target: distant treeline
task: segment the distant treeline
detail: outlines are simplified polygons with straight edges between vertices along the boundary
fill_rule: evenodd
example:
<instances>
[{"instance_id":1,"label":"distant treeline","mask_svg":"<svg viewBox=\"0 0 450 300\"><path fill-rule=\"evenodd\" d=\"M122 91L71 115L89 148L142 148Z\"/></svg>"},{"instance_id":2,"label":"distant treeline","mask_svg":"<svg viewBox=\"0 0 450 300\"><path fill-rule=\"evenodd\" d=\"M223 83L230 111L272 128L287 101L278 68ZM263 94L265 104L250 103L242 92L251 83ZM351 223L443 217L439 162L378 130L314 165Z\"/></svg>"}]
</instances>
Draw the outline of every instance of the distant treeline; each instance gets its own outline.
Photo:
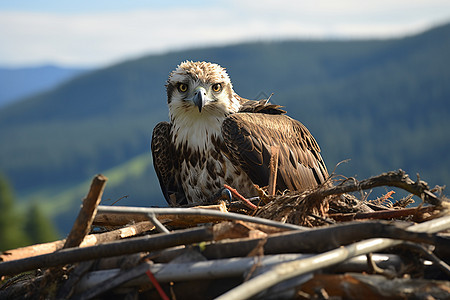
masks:
<instances>
[{"instance_id":1,"label":"distant treeline","mask_svg":"<svg viewBox=\"0 0 450 300\"><path fill-rule=\"evenodd\" d=\"M259 42L223 47L197 49L144 57L85 74L51 91L27 99L0 111L0 166L10 178L20 197L28 199L45 191L50 191L56 194L91 178L95 174L125 163L145 153L150 156L149 147L152 129L157 122L168 119L164 85L170 71L183 60L204 60L216 62L227 68L237 93L246 98L263 97L274 93L271 101L284 106L289 115L303 122L318 140L330 172L341 160L352 159L349 163L339 166L336 173L363 178L386 171L402 168L411 174L420 173L431 184L450 184L450 70L449 66L450 40L450 25L445 25L415 36L391 40ZM108 181L105 197L115 200L125 195L144 205L163 205L163 201L153 171L150 167L142 176L120 182ZM73 207L79 207L79 199L73 199ZM75 213L69 210L61 211L61 215Z\"/></svg>"}]
</instances>

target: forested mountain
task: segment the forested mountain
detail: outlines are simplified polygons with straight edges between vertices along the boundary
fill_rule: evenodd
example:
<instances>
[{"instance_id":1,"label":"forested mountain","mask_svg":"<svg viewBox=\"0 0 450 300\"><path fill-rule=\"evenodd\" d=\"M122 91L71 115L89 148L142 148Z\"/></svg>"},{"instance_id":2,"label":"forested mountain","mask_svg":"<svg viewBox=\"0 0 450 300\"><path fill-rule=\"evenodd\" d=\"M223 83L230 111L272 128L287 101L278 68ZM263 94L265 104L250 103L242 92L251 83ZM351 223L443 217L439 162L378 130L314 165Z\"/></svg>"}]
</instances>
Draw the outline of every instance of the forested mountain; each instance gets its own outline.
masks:
<instances>
[{"instance_id":1,"label":"forested mountain","mask_svg":"<svg viewBox=\"0 0 450 300\"><path fill-rule=\"evenodd\" d=\"M54 87L60 83L86 71L86 69L80 68L67 68L47 65L45 66L18 68L10 68L0 67L0 107L6 104L19 99Z\"/></svg>"},{"instance_id":2,"label":"forested mountain","mask_svg":"<svg viewBox=\"0 0 450 300\"><path fill-rule=\"evenodd\" d=\"M105 199L116 200L128 194L119 204L160 205L164 203L151 163L149 146L152 130L156 123L167 119L167 109L164 85L170 72L183 60L204 60L216 62L227 68L236 92L245 98L261 98L274 93L270 101L285 106L289 115L303 122L318 140L330 173L338 162L350 158L350 162L338 167L337 173L362 178L385 171L401 168L413 175L418 173L431 184L450 184L450 71L449 65L450 42L450 24L417 35L400 39L355 41L303 41L261 42L174 52L162 55L153 55L126 62L82 75L44 94L40 94L0 110L0 169L8 175L21 199L39 199L46 202L66 221L75 216L80 198L87 192L89 180L97 173L103 172L111 178L107 185Z\"/></svg>"}]
</instances>

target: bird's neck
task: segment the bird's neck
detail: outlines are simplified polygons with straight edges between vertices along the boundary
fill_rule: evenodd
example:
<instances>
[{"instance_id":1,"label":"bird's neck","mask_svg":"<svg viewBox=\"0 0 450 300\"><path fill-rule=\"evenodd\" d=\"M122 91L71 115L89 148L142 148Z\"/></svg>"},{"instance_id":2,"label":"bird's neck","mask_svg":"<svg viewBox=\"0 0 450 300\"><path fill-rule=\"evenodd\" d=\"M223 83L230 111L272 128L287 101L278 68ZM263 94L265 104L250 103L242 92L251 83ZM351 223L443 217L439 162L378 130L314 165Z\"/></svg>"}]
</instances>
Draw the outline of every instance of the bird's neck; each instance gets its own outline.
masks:
<instances>
[{"instance_id":1,"label":"bird's neck","mask_svg":"<svg viewBox=\"0 0 450 300\"><path fill-rule=\"evenodd\" d=\"M174 143L178 148L185 147L185 146L195 151L204 151L214 147L212 141L221 139L221 126L226 117L225 115L219 116L196 112L185 113L182 115L175 117L172 121L172 139Z\"/></svg>"},{"instance_id":2,"label":"bird's neck","mask_svg":"<svg viewBox=\"0 0 450 300\"><path fill-rule=\"evenodd\" d=\"M172 125L172 140L177 147L185 147L185 145L192 150L197 151L204 151L214 147L212 141L222 141L221 129L223 121L227 118L229 114L235 113L239 110L241 105L237 95L233 94L228 104L220 103L216 103L214 107L205 107L200 113L197 107L181 104L178 102L173 102L169 103L169 115Z\"/></svg>"}]
</instances>

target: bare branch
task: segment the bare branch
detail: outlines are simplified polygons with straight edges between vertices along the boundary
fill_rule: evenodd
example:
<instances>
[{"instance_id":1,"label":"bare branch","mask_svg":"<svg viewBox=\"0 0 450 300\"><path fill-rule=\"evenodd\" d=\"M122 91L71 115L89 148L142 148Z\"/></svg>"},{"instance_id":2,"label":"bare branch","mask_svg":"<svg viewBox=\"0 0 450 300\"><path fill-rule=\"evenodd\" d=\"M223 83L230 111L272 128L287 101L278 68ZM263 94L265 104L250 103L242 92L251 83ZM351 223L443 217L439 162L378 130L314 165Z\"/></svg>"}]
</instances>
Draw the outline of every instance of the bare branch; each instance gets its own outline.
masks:
<instances>
[{"instance_id":1,"label":"bare branch","mask_svg":"<svg viewBox=\"0 0 450 300\"><path fill-rule=\"evenodd\" d=\"M63 247L64 249L79 246L85 237L89 232L95 215L97 207L100 203L104 188L108 179L104 176L100 174L96 176L93 180L88 194L83 201L83 205L73 226L67 238Z\"/></svg>"},{"instance_id":2,"label":"bare branch","mask_svg":"<svg viewBox=\"0 0 450 300\"><path fill-rule=\"evenodd\" d=\"M150 230L154 227L152 223L148 221L144 221L139 223L115 230L102 233L92 234L86 236L80 246L83 247L91 246L120 239L137 235ZM6 251L5 251L0 254L0 261L10 261L54 252L63 248L65 240L59 240L53 242L38 244Z\"/></svg>"},{"instance_id":3,"label":"bare branch","mask_svg":"<svg viewBox=\"0 0 450 300\"><path fill-rule=\"evenodd\" d=\"M240 285L217 298L220 300L228 300L247 299L274 285L294 277L342 262L350 258L360 255L365 254L401 244L401 241L391 239L379 238L375 239L373 238L342 247L308 258L300 259L295 261L281 264L277 266L272 270L262 274ZM434 233L443 230L450 229L450 216L444 216L444 217L416 225L408 227L408 231Z\"/></svg>"},{"instance_id":4,"label":"bare branch","mask_svg":"<svg viewBox=\"0 0 450 300\"><path fill-rule=\"evenodd\" d=\"M363 189L363 190L383 186L392 186L401 188L423 199L424 201L433 205L442 205L443 200L432 193L427 183L418 178L416 182L410 179L408 175L404 171L400 169L401 170L389 172L363 180L359 182L355 180L353 181L346 181L342 184L328 189L317 191L324 197L335 194L339 194L353 192Z\"/></svg>"},{"instance_id":5,"label":"bare branch","mask_svg":"<svg viewBox=\"0 0 450 300\"><path fill-rule=\"evenodd\" d=\"M115 256L134 253L144 251L152 251L183 244L189 244L213 239L212 227L200 227L202 228L187 229L168 234L164 233L145 237L137 237L132 240L123 240L84 248L64 249L58 252L12 261L9 261L0 263L0 276L3 275L15 274L26 271L46 267L51 267L99 258Z\"/></svg>"}]
</instances>

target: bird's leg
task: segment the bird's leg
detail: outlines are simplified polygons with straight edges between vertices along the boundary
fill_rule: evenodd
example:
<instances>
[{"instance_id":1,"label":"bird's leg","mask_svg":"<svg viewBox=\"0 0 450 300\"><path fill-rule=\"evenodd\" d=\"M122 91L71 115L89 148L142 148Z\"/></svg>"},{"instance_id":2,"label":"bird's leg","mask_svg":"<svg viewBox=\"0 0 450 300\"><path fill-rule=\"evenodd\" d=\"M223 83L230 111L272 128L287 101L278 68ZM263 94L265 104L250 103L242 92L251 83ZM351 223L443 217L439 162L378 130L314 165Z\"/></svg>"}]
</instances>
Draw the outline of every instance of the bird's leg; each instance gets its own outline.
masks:
<instances>
[{"instance_id":1,"label":"bird's leg","mask_svg":"<svg viewBox=\"0 0 450 300\"><path fill-rule=\"evenodd\" d=\"M230 203L232 199L232 195L230 190L226 188L223 188L219 190L209 199L208 199L207 203L216 203L220 200L225 200L229 203Z\"/></svg>"},{"instance_id":2,"label":"bird's leg","mask_svg":"<svg viewBox=\"0 0 450 300\"><path fill-rule=\"evenodd\" d=\"M224 187L230 191L237 199L241 201L249 208L253 210L257 210L258 207L252 203L247 199L240 194L239 194L237 190L231 187L226 184L224 184Z\"/></svg>"}]
</instances>

